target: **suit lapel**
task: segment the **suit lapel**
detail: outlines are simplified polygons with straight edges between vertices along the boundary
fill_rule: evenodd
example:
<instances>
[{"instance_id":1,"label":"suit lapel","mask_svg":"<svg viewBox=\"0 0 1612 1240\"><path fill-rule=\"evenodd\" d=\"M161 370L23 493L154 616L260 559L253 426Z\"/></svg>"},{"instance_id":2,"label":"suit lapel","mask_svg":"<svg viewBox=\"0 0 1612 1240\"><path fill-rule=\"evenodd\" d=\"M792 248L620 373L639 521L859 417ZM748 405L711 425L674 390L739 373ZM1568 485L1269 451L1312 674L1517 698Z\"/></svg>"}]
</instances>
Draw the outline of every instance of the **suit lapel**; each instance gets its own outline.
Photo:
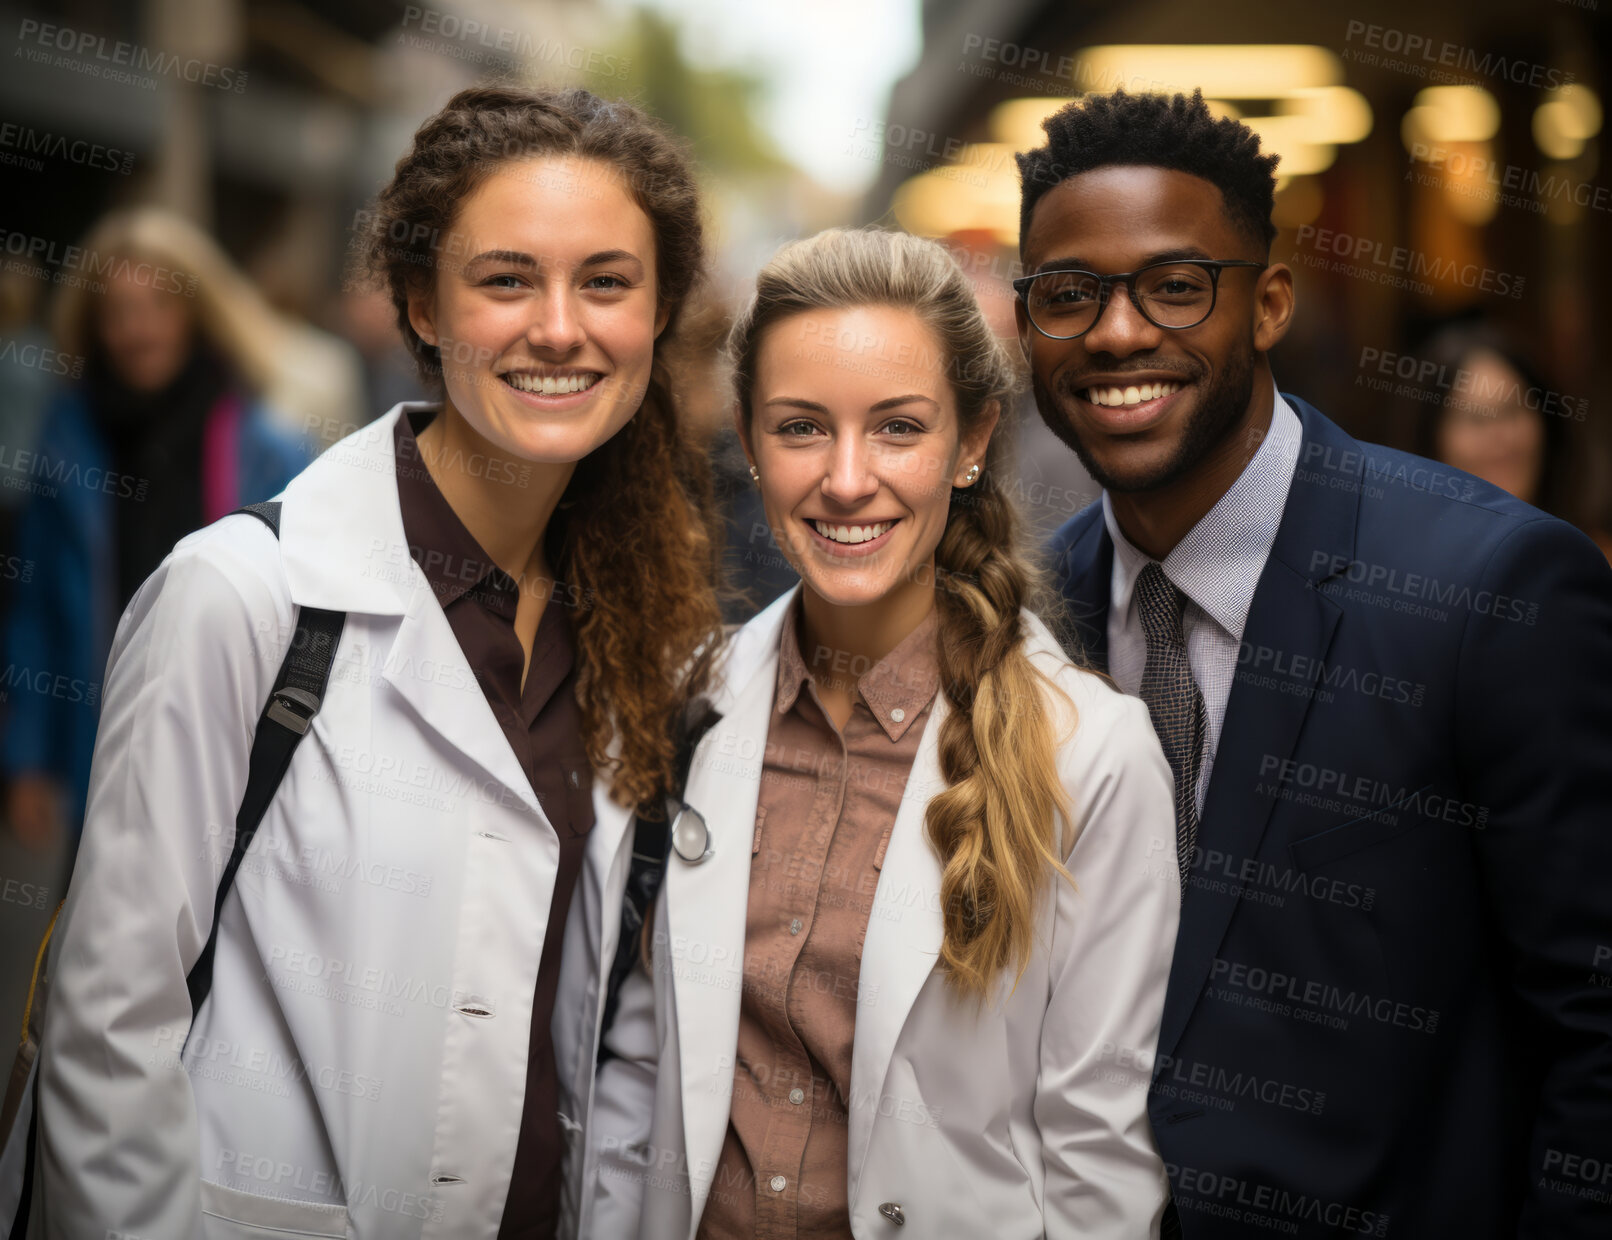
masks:
<instances>
[{"instance_id":1,"label":"suit lapel","mask_svg":"<svg viewBox=\"0 0 1612 1240\"><path fill-rule=\"evenodd\" d=\"M1054 583L1065 600L1066 612L1089 664L1106 673L1108 660L1107 629L1114 548L1105 526L1100 502L1089 507L1075 520L1085 522L1077 528L1068 546L1053 562Z\"/></svg>"},{"instance_id":2,"label":"suit lapel","mask_svg":"<svg viewBox=\"0 0 1612 1240\"><path fill-rule=\"evenodd\" d=\"M1322 665L1342 613L1340 607L1315 587L1346 566L1353 552L1362 454L1358 444L1306 403L1283 394L1302 420L1303 438L1299 462L1273 547L1255 592L1242 638L1244 650L1277 650L1294 666L1308 666L1307 692L1270 693L1237 679L1230 693L1200 825L1197 847L1220 851L1238 862L1256 856L1281 786L1276 774L1293 752L1308 713ZM1162 1020L1158 1053L1172 1055L1197 1001L1239 901L1233 896L1189 886L1183 899L1178 937ZM1330 485L1355 475L1356 486Z\"/></svg>"},{"instance_id":3,"label":"suit lapel","mask_svg":"<svg viewBox=\"0 0 1612 1240\"><path fill-rule=\"evenodd\" d=\"M895 1045L915 1000L938 960L943 934L940 894L942 870L924 825L928 802L946 786L939 767L938 736L949 708L943 692L936 697L914 760L885 852L862 952L848 1117L848 1165L850 1172L850 1199L854 1202L872 1128Z\"/></svg>"}]
</instances>

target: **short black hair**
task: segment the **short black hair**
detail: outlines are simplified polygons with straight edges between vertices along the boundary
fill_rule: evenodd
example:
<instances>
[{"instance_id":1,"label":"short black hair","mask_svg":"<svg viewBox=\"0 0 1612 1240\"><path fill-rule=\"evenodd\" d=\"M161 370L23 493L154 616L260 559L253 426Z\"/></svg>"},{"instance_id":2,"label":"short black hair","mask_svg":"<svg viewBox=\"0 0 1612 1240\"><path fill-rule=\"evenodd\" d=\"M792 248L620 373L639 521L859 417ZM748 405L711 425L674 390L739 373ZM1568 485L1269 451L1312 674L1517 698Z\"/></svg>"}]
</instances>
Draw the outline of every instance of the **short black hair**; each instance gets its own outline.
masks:
<instances>
[{"instance_id":1,"label":"short black hair","mask_svg":"<svg viewBox=\"0 0 1612 1240\"><path fill-rule=\"evenodd\" d=\"M1047 145L1015 155L1021 176L1020 250L1022 254L1034 208L1043 194L1070 177L1102 167L1120 165L1161 167L1202 177L1220 189L1231 223L1268 252L1277 230L1271 221L1278 155L1261 153L1258 135L1232 118L1215 119L1197 88L1192 95L1128 94L1123 89L1073 100L1043 122Z\"/></svg>"}]
</instances>

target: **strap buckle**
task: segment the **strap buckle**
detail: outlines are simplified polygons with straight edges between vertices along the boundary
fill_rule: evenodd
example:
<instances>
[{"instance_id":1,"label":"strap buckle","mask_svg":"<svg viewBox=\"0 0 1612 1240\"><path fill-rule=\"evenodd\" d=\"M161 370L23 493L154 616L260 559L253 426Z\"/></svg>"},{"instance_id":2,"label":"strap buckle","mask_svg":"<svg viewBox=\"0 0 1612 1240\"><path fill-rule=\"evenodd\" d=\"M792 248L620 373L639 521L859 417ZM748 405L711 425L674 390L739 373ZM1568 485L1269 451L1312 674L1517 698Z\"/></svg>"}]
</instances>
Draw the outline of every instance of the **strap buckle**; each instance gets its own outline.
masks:
<instances>
[{"instance_id":1,"label":"strap buckle","mask_svg":"<svg viewBox=\"0 0 1612 1240\"><path fill-rule=\"evenodd\" d=\"M274 691L265 713L268 718L301 736L306 733L320 705L320 698L308 691L289 687Z\"/></svg>"}]
</instances>

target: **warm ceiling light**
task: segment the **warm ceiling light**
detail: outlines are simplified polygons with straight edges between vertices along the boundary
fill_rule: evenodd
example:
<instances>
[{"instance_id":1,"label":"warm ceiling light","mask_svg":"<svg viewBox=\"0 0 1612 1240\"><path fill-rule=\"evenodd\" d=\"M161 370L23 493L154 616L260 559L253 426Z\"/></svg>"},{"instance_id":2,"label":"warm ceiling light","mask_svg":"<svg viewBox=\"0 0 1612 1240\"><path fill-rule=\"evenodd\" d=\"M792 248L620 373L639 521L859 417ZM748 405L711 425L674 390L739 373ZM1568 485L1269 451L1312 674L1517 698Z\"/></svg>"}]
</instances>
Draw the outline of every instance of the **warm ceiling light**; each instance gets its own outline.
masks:
<instances>
[{"instance_id":1,"label":"warm ceiling light","mask_svg":"<svg viewBox=\"0 0 1612 1240\"><path fill-rule=\"evenodd\" d=\"M1045 135L1041 127L1044 120L1072 100L1068 98L1027 97L1008 100L994 107L988 118L988 128L992 138L1017 150L1026 150L1045 144Z\"/></svg>"},{"instance_id":2,"label":"warm ceiling light","mask_svg":"<svg viewBox=\"0 0 1612 1240\"><path fill-rule=\"evenodd\" d=\"M891 202L896 221L906 230L920 236L942 237L965 231L990 231L1002 245L1016 245L1018 240L1020 189L1012 147L1001 144L969 144L959 154L958 162L908 179L897 188Z\"/></svg>"},{"instance_id":3,"label":"warm ceiling light","mask_svg":"<svg viewBox=\"0 0 1612 1240\"><path fill-rule=\"evenodd\" d=\"M1602 121L1602 110L1598 98L1590 88L1576 84L1554 91L1535 111L1531 122L1535 143L1543 153L1552 159L1563 160L1575 158L1581 153L1588 140L1600 132Z\"/></svg>"},{"instance_id":4,"label":"warm ceiling light","mask_svg":"<svg viewBox=\"0 0 1612 1240\"><path fill-rule=\"evenodd\" d=\"M1499 128L1500 112L1495 98L1482 87L1462 85L1425 88L1416 95L1413 107L1406 113L1401 126L1402 140L1407 151L1415 152L1419 147L1456 142L1484 142L1493 137Z\"/></svg>"},{"instance_id":5,"label":"warm ceiling light","mask_svg":"<svg viewBox=\"0 0 1612 1240\"><path fill-rule=\"evenodd\" d=\"M1324 144L1348 144L1362 141L1372 131L1373 113L1368 101L1360 92L1344 86L1324 86L1295 90L1276 102L1278 115L1304 118L1308 124L1305 135L1307 141Z\"/></svg>"},{"instance_id":6,"label":"warm ceiling light","mask_svg":"<svg viewBox=\"0 0 1612 1240\"><path fill-rule=\"evenodd\" d=\"M1306 118L1291 116L1245 117L1243 123L1259 136L1262 152L1280 155L1279 172L1289 176L1309 175L1323 171L1336 160L1336 147L1328 143L1317 143L1309 140L1310 123Z\"/></svg>"},{"instance_id":7,"label":"warm ceiling light","mask_svg":"<svg viewBox=\"0 0 1612 1240\"><path fill-rule=\"evenodd\" d=\"M1297 90L1341 83L1344 75L1342 59L1328 48L1305 44L1180 44L1166 45L1122 44L1090 47L1075 56L1074 81L1081 90L1103 92L1123 87L1130 92L1187 93L1200 87L1205 96L1230 99L1264 99L1280 97Z\"/></svg>"}]
</instances>

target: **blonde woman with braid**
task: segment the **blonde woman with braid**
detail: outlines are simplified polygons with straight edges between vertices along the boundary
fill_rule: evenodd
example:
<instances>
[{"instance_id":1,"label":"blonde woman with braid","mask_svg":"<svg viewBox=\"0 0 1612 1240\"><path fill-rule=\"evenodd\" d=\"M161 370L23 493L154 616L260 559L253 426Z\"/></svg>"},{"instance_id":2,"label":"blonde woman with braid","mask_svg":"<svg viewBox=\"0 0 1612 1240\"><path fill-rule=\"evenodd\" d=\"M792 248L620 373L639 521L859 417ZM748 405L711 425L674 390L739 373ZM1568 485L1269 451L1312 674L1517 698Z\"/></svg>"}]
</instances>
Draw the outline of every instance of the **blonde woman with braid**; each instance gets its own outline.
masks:
<instances>
[{"instance_id":1,"label":"blonde woman with braid","mask_svg":"<svg viewBox=\"0 0 1612 1240\"><path fill-rule=\"evenodd\" d=\"M938 244L884 231L836 230L785 246L760 273L755 299L733 328L737 423L773 534L803 581L734 635L712 706L722 716L696 747L649 940L649 968L628 978L596 1090L593 1196L595 1235L650 1240L859 1237L1123 1238L1156 1235L1168 1188L1144 1106L1179 909L1171 777L1142 705L1069 661L1028 604L1034 576L1016 548L1017 522L998 475L994 429L1013 392L1013 371L958 266Z\"/></svg>"}]
</instances>

